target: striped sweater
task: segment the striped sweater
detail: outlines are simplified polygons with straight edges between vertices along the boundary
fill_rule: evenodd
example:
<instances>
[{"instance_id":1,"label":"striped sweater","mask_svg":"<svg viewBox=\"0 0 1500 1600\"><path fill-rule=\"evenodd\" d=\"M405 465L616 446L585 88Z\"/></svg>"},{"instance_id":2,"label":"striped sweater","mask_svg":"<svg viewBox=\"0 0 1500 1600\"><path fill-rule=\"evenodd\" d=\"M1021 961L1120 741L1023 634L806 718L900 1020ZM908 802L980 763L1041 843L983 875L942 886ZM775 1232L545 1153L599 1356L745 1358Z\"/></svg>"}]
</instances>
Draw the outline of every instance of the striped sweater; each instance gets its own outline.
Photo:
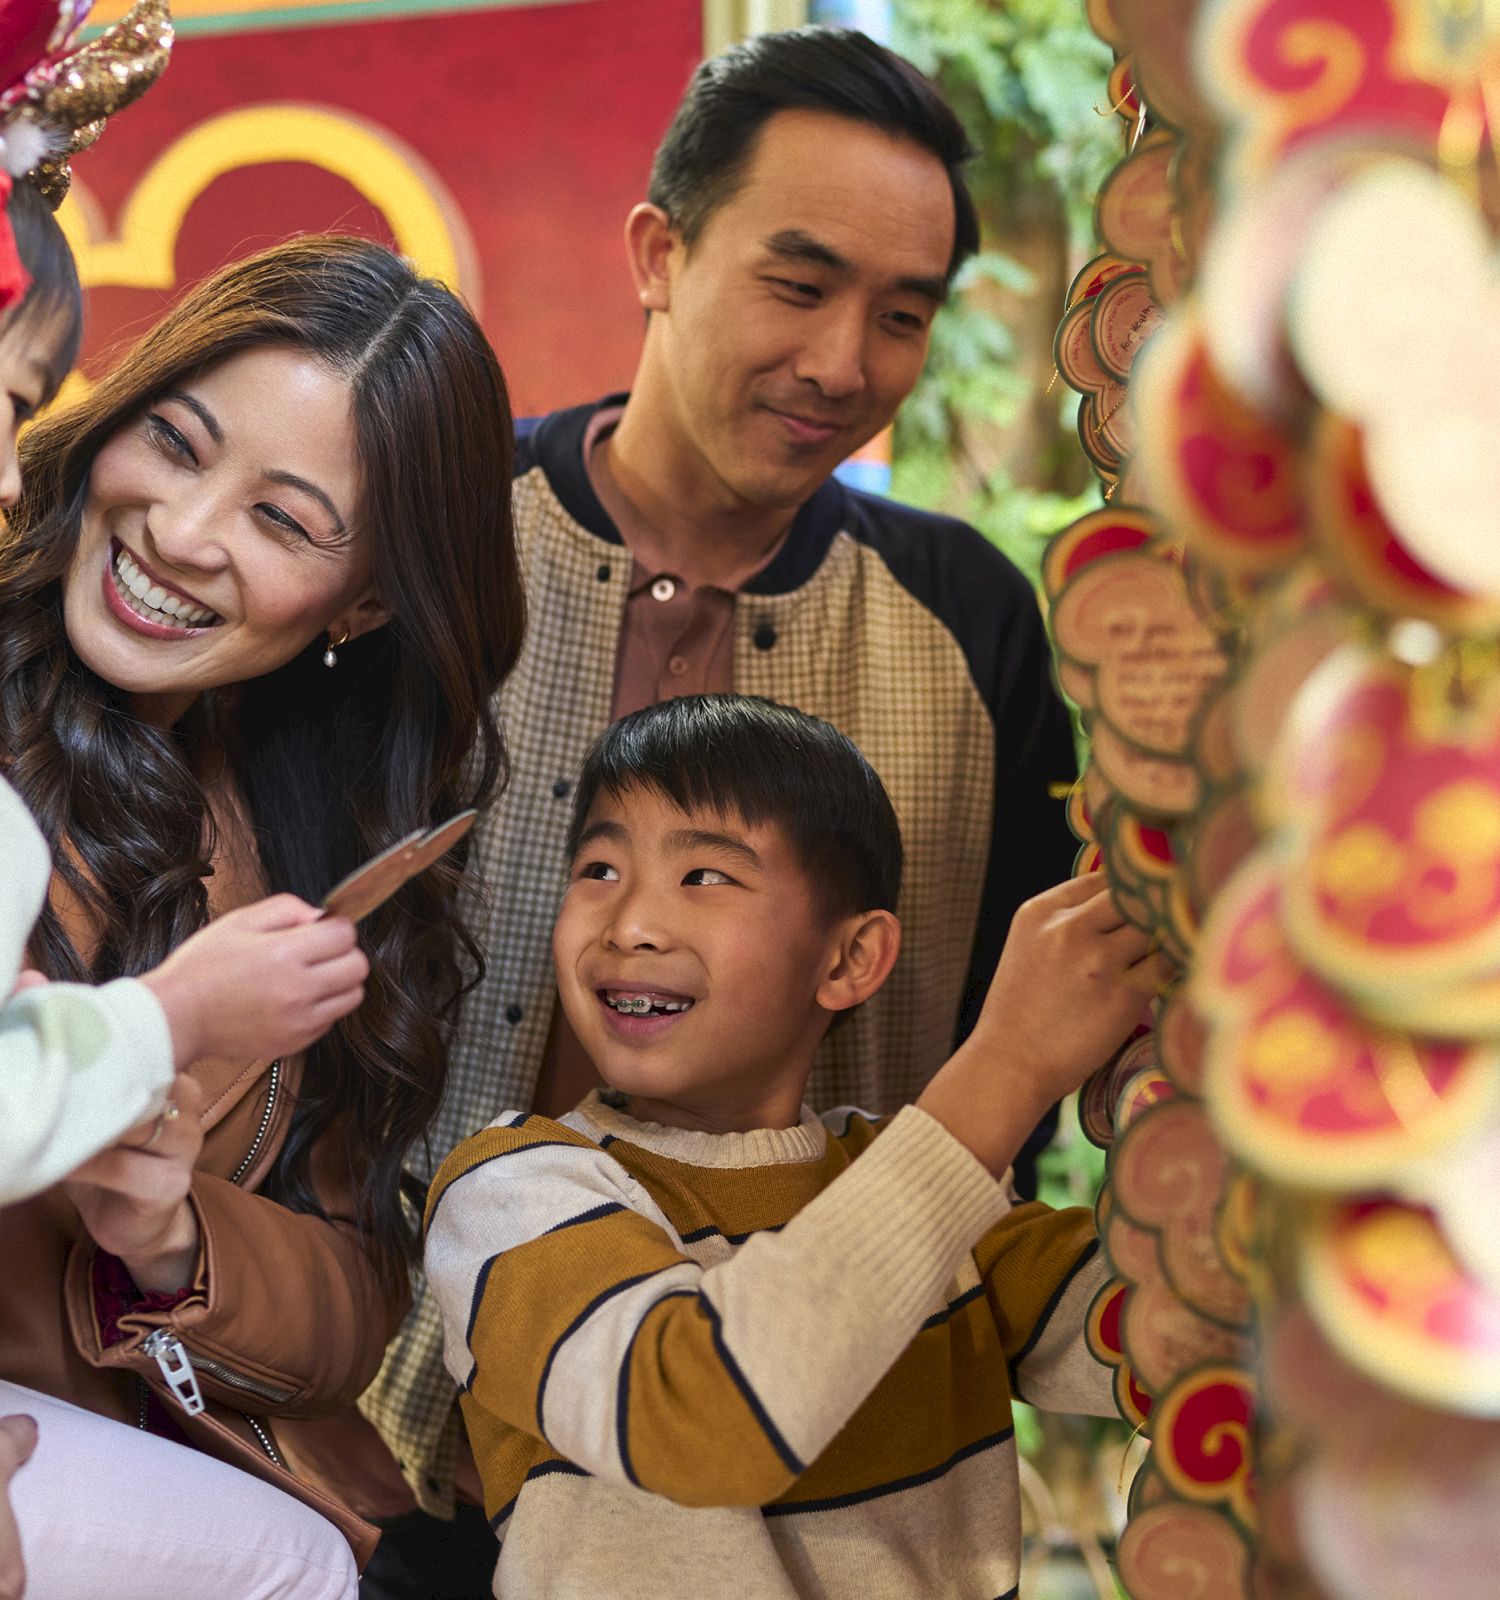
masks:
<instances>
[{"instance_id":1,"label":"striped sweater","mask_svg":"<svg viewBox=\"0 0 1500 1600\"><path fill-rule=\"evenodd\" d=\"M1019 1565L1019 1509L1011 1395L1055 1409L1115 1415L1108 1374L1084 1349L1085 1310L1104 1276L1089 1213L1019 1205L934 1118L911 1106L883 1124L847 1111L785 1129L710 1136L637 1121L593 1095L561 1121L510 1113L460 1146L440 1168L428 1200L426 1268L443 1320L445 1350L501 1547L494 1592L508 1600L660 1600L718 1594L784 1600L933 1596L985 1600L1014 1593Z\"/></svg>"}]
</instances>

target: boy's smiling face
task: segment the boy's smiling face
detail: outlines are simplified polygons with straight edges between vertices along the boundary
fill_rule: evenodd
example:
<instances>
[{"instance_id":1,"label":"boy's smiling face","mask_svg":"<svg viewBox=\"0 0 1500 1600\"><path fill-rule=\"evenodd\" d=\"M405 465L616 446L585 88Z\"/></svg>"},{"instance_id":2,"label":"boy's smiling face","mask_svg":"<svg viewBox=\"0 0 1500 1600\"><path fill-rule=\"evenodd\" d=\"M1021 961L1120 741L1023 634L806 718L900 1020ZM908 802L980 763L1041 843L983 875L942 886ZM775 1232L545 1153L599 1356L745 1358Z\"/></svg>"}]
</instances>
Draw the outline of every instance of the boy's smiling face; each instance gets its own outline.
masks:
<instances>
[{"instance_id":1,"label":"boy's smiling face","mask_svg":"<svg viewBox=\"0 0 1500 1600\"><path fill-rule=\"evenodd\" d=\"M616 797L602 790L592 806L573 862L553 945L560 995L568 1020L607 1085L631 1097L630 1111L640 1118L713 1131L790 1125L796 1122L811 1059L832 1015L819 998L839 1000L827 983L845 962L847 937L865 917L829 918L789 839L774 822L752 827L737 815L683 811L652 789L636 787Z\"/></svg>"}]
</instances>

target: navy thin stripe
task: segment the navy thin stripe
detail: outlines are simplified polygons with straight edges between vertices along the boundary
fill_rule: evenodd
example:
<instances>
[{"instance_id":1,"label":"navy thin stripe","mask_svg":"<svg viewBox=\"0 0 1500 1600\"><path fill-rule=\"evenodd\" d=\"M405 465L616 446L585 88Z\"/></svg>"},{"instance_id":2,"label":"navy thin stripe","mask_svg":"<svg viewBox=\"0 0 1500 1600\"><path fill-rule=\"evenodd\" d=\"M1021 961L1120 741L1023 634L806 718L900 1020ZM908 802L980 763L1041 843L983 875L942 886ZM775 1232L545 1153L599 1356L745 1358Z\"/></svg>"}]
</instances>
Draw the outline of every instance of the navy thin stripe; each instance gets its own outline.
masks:
<instances>
[{"instance_id":1,"label":"navy thin stripe","mask_svg":"<svg viewBox=\"0 0 1500 1600\"><path fill-rule=\"evenodd\" d=\"M781 1231L785 1223L776 1223L765 1227L736 1234L727 1234L714 1225L706 1225L679 1236L684 1244L700 1241L709 1237L718 1236L735 1245L741 1244L758 1233L775 1233Z\"/></svg>"},{"instance_id":2,"label":"navy thin stripe","mask_svg":"<svg viewBox=\"0 0 1500 1600\"><path fill-rule=\"evenodd\" d=\"M483 1263L477 1275L466 1331L465 1342L472 1356L476 1355L472 1348L472 1338L480 1307L490 1273L500 1253L498 1252Z\"/></svg>"},{"instance_id":3,"label":"navy thin stripe","mask_svg":"<svg viewBox=\"0 0 1500 1600\"><path fill-rule=\"evenodd\" d=\"M700 1293L700 1299L711 1324L716 1349L726 1369L740 1391L752 1413L786 1467L795 1474L800 1474L807 1468L783 1437L730 1352L723 1336L721 1320L715 1307Z\"/></svg>"},{"instance_id":4,"label":"navy thin stripe","mask_svg":"<svg viewBox=\"0 0 1500 1600\"><path fill-rule=\"evenodd\" d=\"M521 1112L516 1114L506 1125L509 1129L517 1129L523 1127L530 1118L532 1113Z\"/></svg>"},{"instance_id":5,"label":"navy thin stripe","mask_svg":"<svg viewBox=\"0 0 1500 1600\"><path fill-rule=\"evenodd\" d=\"M545 1439L546 1435L542 1419L545 1392L553 1364L562 1346L597 1310L614 1297L640 1283L680 1266L680 1261L669 1265L616 1282L600 1293L580 1311L550 1348L538 1386L536 1406L536 1424L538 1433Z\"/></svg>"},{"instance_id":6,"label":"navy thin stripe","mask_svg":"<svg viewBox=\"0 0 1500 1600\"><path fill-rule=\"evenodd\" d=\"M623 1470L633 1487L642 1487L634 1471L629 1448L628 1435L629 1381L634 1345L651 1310L671 1298L696 1295L697 1291L684 1289L673 1291L657 1300L637 1324L630 1337L621 1366L617 1391L616 1412L617 1446Z\"/></svg>"},{"instance_id":7,"label":"navy thin stripe","mask_svg":"<svg viewBox=\"0 0 1500 1600\"><path fill-rule=\"evenodd\" d=\"M563 1460L549 1460L532 1468L523 1479L523 1486L545 1476L560 1474L587 1477L592 1475L573 1463ZM498 1534L499 1528L513 1513L520 1496L519 1491L490 1521L491 1530Z\"/></svg>"},{"instance_id":8,"label":"navy thin stripe","mask_svg":"<svg viewBox=\"0 0 1500 1600\"><path fill-rule=\"evenodd\" d=\"M424 1229L424 1235L430 1233L438 1208L447 1194L456 1184L490 1163L508 1156L543 1148L554 1147L581 1148L570 1141L558 1140L540 1140L500 1151L475 1163L451 1179L431 1203Z\"/></svg>"},{"instance_id":9,"label":"navy thin stripe","mask_svg":"<svg viewBox=\"0 0 1500 1600\"><path fill-rule=\"evenodd\" d=\"M965 1446L944 1462L926 1471L881 1485L819 1500L779 1503L762 1507L763 1516L770 1517L837 1510L921 1486L940 1478L967 1459L1002 1444L1013 1437L1014 1428L1007 1428Z\"/></svg>"},{"instance_id":10,"label":"navy thin stripe","mask_svg":"<svg viewBox=\"0 0 1500 1600\"><path fill-rule=\"evenodd\" d=\"M956 1312L969 1304L984 1293L983 1285L978 1285L965 1292L941 1310L923 1322L918 1332L925 1331L942 1325Z\"/></svg>"},{"instance_id":11,"label":"navy thin stripe","mask_svg":"<svg viewBox=\"0 0 1500 1600\"><path fill-rule=\"evenodd\" d=\"M625 1209L624 1205L618 1202L606 1202L556 1224L545 1231L545 1235L596 1220Z\"/></svg>"},{"instance_id":12,"label":"navy thin stripe","mask_svg":"<svg viewBox=\"0 0 1500 1600\"><path fill-rule=\"evenodd\" d=\"M1011 1358L1010 1366L1013 1383L1016 1370L1033 1349L1045 1331L1049 1320L1078 1273L1092 1260L1099 1250L1099 1242L1097 1238L1090 1241L1049 1298L1032 1329L1031 1333L1015 1356Z\"/></svg>"}]
</instances>

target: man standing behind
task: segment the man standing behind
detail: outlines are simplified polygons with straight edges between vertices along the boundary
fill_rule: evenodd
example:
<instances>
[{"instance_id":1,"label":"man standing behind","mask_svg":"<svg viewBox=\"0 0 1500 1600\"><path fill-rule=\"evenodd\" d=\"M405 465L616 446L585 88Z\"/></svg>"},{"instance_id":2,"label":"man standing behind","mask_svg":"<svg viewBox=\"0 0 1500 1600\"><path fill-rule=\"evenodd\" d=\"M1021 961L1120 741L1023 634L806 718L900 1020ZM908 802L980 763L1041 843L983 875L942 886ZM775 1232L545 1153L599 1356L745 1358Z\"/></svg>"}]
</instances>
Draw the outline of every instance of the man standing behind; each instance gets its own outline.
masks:
<instances>
[{"instance_id":1,"label":"man standing behind","mask_svg":"<svg viewBox=\"0 0 1500 1600\"><path fill-rule=\"evenodd\" d=\"M759 37L701 65L655 159L648 198L627 220L628 263L649 324L632 392L522 424L515 486L517 530L529 587L530 633L501 699L514 776L505 796L475 832L471 924L489 966L461 1014L446 1103L431 1132L432 1163L510 1104L561 1115L597 1082L557 1009L548 938L562 896L571 789L589 743L613 718L671 695L733 690L783 701L831 722L854 740L887 785L902 826L909 870L900 905L905 945L891 982L825 1043L812 1079L811 1101L889 1112L919 1092L974 1021L1017 904L1067 874L1071 848L1052 786L1074 772L1068 720L1051 687L1046 639L1033 592L1021 573L969 526L851 491L832 478L834 467L886 426L922 371L932 320L979 235L960 169L970 153L962 126L928 81L906 62L856 32L813 28ZM443 1514L451 1506L459 1417L442 1364L439 1321L429 1299L415 1310L364 1406L398 1454L423 1506Z\"/></svg>"}]
</instances>

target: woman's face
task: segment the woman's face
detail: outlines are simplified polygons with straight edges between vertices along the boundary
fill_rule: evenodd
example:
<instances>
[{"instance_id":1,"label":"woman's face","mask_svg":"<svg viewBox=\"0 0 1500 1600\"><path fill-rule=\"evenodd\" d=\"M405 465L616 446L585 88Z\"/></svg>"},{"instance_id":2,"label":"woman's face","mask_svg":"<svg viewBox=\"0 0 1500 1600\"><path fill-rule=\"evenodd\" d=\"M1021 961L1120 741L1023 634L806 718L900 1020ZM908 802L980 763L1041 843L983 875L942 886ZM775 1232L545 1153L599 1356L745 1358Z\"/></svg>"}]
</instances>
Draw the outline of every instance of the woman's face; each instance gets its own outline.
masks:
<instances>
[{"instance_id":1,"label":"woman's face","mask_svg":"<svg viewBox=\"0 0 1500 1600\"><path fill-rule=\"evenodd\" d=\"M241 682L276 670L326 632L356 636L386 619L371 590L372 558L366 537L354 524L361 486L349 389L344 379L322 362L292 347L276 345L239 352L166 393L109 439L97 455L90 475L77 552L64 579L64 620L71 647L92 670L124 691L182 709L205 690Z\"/></svg>"}]
</instances>

